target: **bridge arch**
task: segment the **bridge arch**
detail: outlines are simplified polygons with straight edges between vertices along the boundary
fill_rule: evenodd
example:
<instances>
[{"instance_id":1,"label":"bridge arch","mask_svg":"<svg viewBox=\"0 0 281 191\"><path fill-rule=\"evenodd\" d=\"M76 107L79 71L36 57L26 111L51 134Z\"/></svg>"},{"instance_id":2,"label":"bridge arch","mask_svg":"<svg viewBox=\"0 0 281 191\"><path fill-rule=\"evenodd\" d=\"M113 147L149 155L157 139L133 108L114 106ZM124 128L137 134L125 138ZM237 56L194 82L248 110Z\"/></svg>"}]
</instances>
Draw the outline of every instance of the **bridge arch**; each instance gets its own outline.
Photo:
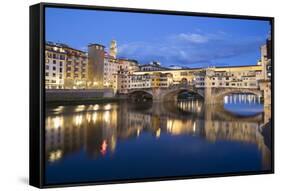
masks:
<instances>
[{"instance_id":1,"label":"bridge arch","mask_svg":"<svg viewBox=\"0 0 281 191\"><path fill-rule=\"evenodd\" d=\"M129 92L128 91L129 98L134 101L141 101L151 99L153 99L153 94L151 90L133 90Z\"/></svg>"},{"instance_id":2,"label":"bridge arch","mask_svg":"<svg viewBox=\"0 0 281 191\"><path fill-rule=\"evenodd\" d=\"M216 102L221 103L223 102L225 96L232 94L252 94L257 96L260 97L263 95L261 90L255 89L251 89L235 88L221 88L217 89L213 89L212 96L213 97L207 99L214 99Z\"/></svg>"},{"instance_id":3,"label":"bridge arch","mask_svg":"<svg viewBox=\"0 0 281 191\"><path fill-rule=\"evenodd\" d=\"M166 101L176 101L179 94L186 92L188 92L196 94L203 98L204 98L204 96L203 92L198 91L195 89L190 89L186 88L184 89L176 89L164 92L163 92L164 94L162 99Z\"/></svg>"}]
</instances>

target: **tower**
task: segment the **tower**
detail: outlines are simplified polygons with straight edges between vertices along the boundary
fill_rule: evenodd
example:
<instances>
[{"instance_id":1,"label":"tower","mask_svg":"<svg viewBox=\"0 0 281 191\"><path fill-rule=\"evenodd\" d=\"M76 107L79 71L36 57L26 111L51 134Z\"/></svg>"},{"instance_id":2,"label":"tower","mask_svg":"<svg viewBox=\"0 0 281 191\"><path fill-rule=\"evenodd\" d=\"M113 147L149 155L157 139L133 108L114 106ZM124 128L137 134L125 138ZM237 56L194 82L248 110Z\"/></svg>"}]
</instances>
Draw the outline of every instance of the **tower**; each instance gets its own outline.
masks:
<instances>
[{"instance_id":1,"label":"tower","mask_svg":"<svg viewBox=\"0 0 281 191\"><path fill-rule=\"evenodd\" d=\"M116 58L117 54L117 42L114 40L112 40L110 44L110 54L109 52L110 56L112 56L114 58Z\"/></svg>"},{"instance_id":2,"label":"tower","mask_svg":"<svg viewBox=\"0 0 281 191\"><path fill-rule=\"evenodd\" d=\"M103 45L97 44L89 44L88 47L88 79L90 84L89 85L95 88L101 88L103 87L104 69L104 60L105 50L104 52L105 47Z\"/></svg>"}]
</instances>

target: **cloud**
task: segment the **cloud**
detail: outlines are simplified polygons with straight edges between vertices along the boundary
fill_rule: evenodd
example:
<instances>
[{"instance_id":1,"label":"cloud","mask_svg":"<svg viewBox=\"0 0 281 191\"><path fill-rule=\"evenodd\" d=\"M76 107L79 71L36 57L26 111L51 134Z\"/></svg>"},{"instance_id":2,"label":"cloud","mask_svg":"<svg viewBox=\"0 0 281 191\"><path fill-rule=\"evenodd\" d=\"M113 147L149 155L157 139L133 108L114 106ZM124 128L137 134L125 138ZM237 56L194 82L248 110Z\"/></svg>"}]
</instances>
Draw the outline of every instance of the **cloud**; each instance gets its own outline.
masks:
<instances>
[{"instance_id":1,"label":"cloud","mask_svg":"<svg viewBox=\"0 0 281 191\"><path fill-rule=\"evenodd\" d=\"M118 56L135 59L142 63L147 63L153 60L160 61L164 66L175 65L189 67L194 67L210 65L221 65L222 59L229 59L241 57L254 52L259 51L259 46L263 43L264 39L260 37L251 36L245 37L238 36L234 37L225 33L221 30L216 33L183 33L175 34L159 39L151 41L145 41L133 42L122 44L118 47ZM246 63L249 64L256 64L254 63Z\"/></svg>"},{"instance_id":2,"label":"cloud","mask_svg":"<svg viewBox=\"0 0 281 191\"><path fill-rule=\"evenodd\" d=\"M179 40L181 40L192 43L204 43L208 42L208 37L206 36L201 35L201 34L192 33L184 34L186 33L181 33L176 36L174 37L177 38Z\"/></svg>"},{"instance_id":3,"label":"cloud","mask_svg":"<svg viewBox=\"0 0 281 191\"><path fill-rule=\"evenodd\" d=\"M79 50L86 51L88 50L88 47L87 46L83 46L79 48Z\"/></svg>"}]
</instances>

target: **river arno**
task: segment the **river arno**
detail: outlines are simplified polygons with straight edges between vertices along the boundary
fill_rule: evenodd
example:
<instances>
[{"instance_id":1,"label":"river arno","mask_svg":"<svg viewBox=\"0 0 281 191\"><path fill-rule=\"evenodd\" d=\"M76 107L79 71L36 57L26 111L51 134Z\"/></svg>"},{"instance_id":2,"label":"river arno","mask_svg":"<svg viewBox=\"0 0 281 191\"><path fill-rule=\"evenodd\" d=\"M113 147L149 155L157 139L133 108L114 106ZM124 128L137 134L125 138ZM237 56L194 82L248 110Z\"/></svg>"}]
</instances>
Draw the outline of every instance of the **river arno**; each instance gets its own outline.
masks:
<instances>
[{"instance_id":1,"label":"river arno","mask_svg":"<svg viewBox=\"0 0 281 191\"><path fill-rule=\"evenodd\" d=\"M46 108L46 150L45 154L46 162L46 183L50 184L54 183L98 181L143 178L195 175L202 175L220 173L247 172L251 171L270 170L271 166L271 155L270 146L264 143L270 142L270 137L264 135L262 127L270 111L264 111L262 103L252 95L232 95L225 98L225 105L204 105L203 101L197 100L191 100L178 102L156 103L149 102L141 103L132 103L128 101L100 104L64 106L55 106Z\"/></svg>"}]
</instances>

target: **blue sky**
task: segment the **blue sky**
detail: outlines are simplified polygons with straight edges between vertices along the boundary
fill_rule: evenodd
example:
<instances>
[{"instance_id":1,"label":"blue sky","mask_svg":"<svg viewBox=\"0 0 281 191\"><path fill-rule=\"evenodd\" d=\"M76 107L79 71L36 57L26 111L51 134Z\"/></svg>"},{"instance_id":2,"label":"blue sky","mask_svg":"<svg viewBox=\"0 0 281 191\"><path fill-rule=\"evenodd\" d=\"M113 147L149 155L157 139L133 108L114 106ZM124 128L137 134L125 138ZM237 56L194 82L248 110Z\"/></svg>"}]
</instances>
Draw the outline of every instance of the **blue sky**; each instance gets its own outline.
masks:
<instances>
[{"instance_id":1,"label":"blue sky","mask_svg":"<svg viewBox=\"0 0 281 191\"><path fill-rule=\"evenodd\" d=\"M118 47L118 57L124 57L138 60L142 64L155 60L160 61L163 66L175 65L185 67L227 66L236 65L255 65L260 55L259 47L265 42L270 30L270 25L268 21L216 18L185 16L150 14L86 10L54 8L46 8L46 40L49 41L65 43L75 48L86 51L88 43L99 43L104 45L108 48L111 40L116 39Z\"/></svg>"}]
</instances>

